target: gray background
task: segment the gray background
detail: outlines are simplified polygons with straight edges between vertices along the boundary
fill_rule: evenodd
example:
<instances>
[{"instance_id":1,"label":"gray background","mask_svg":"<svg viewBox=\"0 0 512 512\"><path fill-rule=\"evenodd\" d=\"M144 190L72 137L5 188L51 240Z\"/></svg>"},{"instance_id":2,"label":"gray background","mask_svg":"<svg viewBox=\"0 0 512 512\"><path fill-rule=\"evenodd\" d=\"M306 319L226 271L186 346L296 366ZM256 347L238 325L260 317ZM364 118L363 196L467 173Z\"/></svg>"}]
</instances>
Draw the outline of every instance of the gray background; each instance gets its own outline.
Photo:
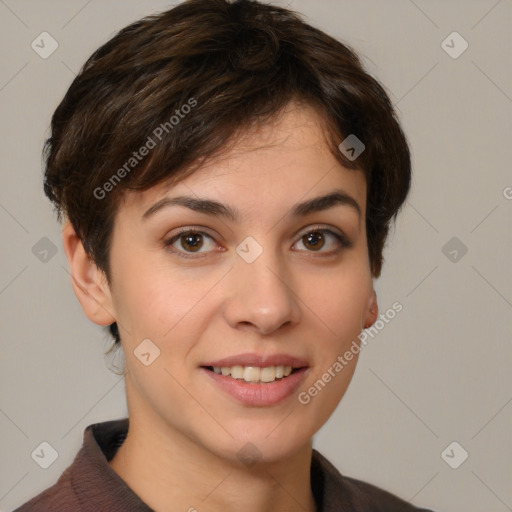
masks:
<instances>
[{"instance_id":1,"label":"gray background","mask_svg":"<svg viewBox=\"0 0 512 512\"><path fill-rule=\"evenodd\" d=\"M412 145L414 172L413 191L389 241L383 275L376 283L382 313L398 300L404 310L364 347L353 382L339 408L315 438L315 446L345 474L377 484L413 502L441 511L512 511L512 394L511 377L512 287L511 271L512 195L511 151L512 120L512 1L395 0L391 1L295 0L274 3L301 11L309 22L348 43L362 55L368 70L386 85ZM52 113L84 60L117 30L136 19L174 4L162 1L0 0L1 75L0 86L2 163L0 193L0 222L2 239L0 289L2 351L0 380L0 510L11 510L51 484L71 462L81 444L83 429L90 423L126 416L123 382L102 355L109 342L103 331L85 318L72 290L58 223L42 191L41 150ZM48 59L42 59L30 46L43 30L49 32L60 46ZM30 456L43 440L51 444L60 456L47 470L41 468ZM440 455L451 442L457 441L470 455L457 469L452 469ZM455 30L470 44L459 58L449 56L440 44ZM58 250L44 262L36 244L46 236ZM452 464L461 460L460 447L449 453ZM452 52L461 48L459 40L447 40ZM442 249L453 236L458 238L453 247ZM462 257L462 243L468 250Z\"/></svg>"}]
</instances>

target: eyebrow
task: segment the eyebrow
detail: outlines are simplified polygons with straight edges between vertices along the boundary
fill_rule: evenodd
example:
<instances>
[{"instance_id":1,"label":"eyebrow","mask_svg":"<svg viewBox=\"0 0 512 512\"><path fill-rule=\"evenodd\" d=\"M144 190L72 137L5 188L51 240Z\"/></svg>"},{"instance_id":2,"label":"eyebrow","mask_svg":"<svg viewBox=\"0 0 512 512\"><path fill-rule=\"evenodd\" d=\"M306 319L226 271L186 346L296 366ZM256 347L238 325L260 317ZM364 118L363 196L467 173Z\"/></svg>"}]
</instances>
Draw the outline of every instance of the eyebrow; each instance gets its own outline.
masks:
<instances>
[{"instance_id":1,"label":"eyebrow","mask_svg":"<svg viewBox=\"0 0 512 512\"><path fill-rule=\"evenodd\" d=\"M167 197L160 200L150 207L142 216L143 221L154 215L158 211L166 207L179 206L185 207L194 211L218 217L224 217L234 222L240 219L241 215L237 209L210 199L204 199L187 196L179 196L171 198ZM361 208L355 199L342 190L336 190L328 194L313 198L293 206L287 216L298 217L304 217L312 213L323 211L341 205L348 206L357 212L360 219L362 216Z\"/></svg>"}]
</instances>

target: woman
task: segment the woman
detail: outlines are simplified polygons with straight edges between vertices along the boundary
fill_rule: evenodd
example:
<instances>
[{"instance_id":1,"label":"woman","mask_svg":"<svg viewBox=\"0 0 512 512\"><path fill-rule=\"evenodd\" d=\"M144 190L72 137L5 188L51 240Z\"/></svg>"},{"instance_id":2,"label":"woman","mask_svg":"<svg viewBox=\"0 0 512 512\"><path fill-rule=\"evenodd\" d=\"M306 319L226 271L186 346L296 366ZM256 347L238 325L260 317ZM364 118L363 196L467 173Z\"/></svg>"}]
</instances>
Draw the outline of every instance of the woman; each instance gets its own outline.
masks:
<instances>
[{"instance_id":1,"label":"woman","mask_svg":"<svg viewBox=\"0 0 512 512\"><path fill-rule=\"evenodd\" d=\"M200 511L204 510L285 511L409 511L420 510L382 489L341 475L312 445L312 437L333 413L349 385L358 356L363 332L380 316L372 280L381 274L383 248L390 224L405 200L411 182L408 145L384 89L364 71L356 55L349 48L307 24L291 11L253 1L189 0L172 9L128 26L90 56L52 118L52 133L46 145L45 191L64 221L63 244L70 265L73 288L89 320L107 327L126 358L124 370L129 419L91 425L85 430L83 447L56 484L17 510L22 511Z\"/></svg>"}]
</instances>

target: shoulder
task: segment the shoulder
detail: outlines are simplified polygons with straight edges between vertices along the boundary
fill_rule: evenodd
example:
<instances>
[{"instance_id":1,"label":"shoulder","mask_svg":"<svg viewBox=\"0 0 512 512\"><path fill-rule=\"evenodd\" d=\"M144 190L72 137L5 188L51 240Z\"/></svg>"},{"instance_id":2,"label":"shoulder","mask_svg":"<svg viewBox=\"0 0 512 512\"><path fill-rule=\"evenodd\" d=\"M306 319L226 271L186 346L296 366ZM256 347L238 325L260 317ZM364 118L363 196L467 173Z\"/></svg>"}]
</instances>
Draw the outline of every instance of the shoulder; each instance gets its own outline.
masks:
<instances>
[{"instance_id":1,"label":"shoulder","mask_svg":"<svg viewBox=\"0 0 512 512\"><path fill-rule=\"evenodd\" d=\"M79 510L80 505L76 495L73 490L69 476L69 471L66 470L55 484L48 488L13 511L16 512L54 512L57 510L65 510L71 512L74 510Z\"/></svg>"},{"instance_id":2,"label":"shoulder","mask_svg":"<svg viewBox=\"0 0 512 512\"><path fill-rule=\"evenodd\" d=\"M342 475L335 466L317 451L313 450L312 470L311 474L313 490L318 496L318 500L321 504L321 511L327 512L344 509L360 512L433 512L427 509L419 508L393 494L370 483Z\"/></svg>"},{"instance_id":3,"label":"shoulder","mask_svg":"<svg viewBox=\"0 0 512 512\"><path fill-rule=\"evenodd\" d=\"M366 482L349 477L344 476L345 483L352 491L357 500L367 507L368 511L377 512L434 512L427 509L417 507L397 496L383 489ZM361 509L366 511L366 508Z\"/></svg>"}]
</instances>

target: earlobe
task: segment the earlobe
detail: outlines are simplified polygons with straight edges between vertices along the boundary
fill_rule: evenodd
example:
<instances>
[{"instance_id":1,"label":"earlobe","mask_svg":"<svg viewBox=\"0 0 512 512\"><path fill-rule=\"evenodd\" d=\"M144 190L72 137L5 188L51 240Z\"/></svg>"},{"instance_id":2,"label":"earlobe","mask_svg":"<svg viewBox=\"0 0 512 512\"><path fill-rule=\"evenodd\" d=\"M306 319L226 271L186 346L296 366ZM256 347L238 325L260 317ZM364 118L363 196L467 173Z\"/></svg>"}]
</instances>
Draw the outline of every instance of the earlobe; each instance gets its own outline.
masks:
<instances>
[{"instance_id":1,"label":"earlobe","mask_svg":"<svg viewBox=\"0 0 512 512\"><path fill-rule=\"evenodd\" d=\"M116 321L109 287L103 272L99 270L84 249L82 242L76 233L71 223L68 219L64 225L62 231L63 246L70 268L72 284L75 293L87 318L96 324L104 326L109 325Z\"/></svg>"},{"instance_id":2,"label":"earlobe","mask_svg":"<svg viewBox=\"0 0 512 512\"><path fill-rule=\"evenodd\" d=\"M378 309L377 296L375 290L372 290L372 294L370 299L368 305L367 311L364 320L364 325L363 323L365 329L370 327L376 320L378 316Z\"/></svg>"}]
</instances>

